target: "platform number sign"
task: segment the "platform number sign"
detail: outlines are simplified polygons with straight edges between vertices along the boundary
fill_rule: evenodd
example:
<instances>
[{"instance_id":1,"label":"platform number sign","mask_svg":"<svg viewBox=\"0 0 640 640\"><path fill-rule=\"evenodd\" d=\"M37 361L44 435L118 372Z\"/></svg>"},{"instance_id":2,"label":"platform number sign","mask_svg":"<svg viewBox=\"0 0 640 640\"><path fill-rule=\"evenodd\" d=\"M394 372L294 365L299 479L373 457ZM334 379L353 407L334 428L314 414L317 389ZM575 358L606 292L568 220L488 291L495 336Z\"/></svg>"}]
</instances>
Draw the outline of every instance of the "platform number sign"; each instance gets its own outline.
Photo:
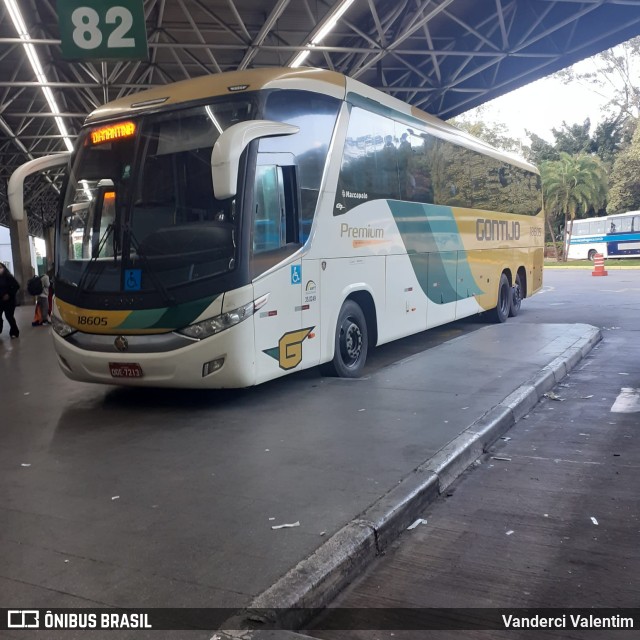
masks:
<instances>
[{"instance_id":1,"label":"platform number sign","mask_svg":"<svg viewBox=\"0 0 640 640\"><path fill-rule=\"evenodd\" d=\"M148 52L145 19L142 0L58 0L57 4L62 51L64 58L78 60L88 59L107 60L148 60Z\"/></svg>"}]
</instances>

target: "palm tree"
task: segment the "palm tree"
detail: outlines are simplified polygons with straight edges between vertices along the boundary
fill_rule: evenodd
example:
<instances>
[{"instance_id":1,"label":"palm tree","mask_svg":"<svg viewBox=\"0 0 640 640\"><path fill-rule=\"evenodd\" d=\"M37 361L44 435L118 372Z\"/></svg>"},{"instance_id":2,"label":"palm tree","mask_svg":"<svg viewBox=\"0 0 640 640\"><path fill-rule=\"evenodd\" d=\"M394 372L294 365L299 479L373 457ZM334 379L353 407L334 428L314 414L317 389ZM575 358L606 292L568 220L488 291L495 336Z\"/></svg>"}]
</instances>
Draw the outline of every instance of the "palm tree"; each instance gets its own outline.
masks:
<instances>
[{"instance_id":1,"label":"palm tree","mask_svg":"<svg viewBox=\"0 0 640 640\"><path fill-rule=\"evenodd\" d=\"M551 230L550 217L564 216L564 226L565 232L563 257L566 262L572 230L573 220L577 217L585 217L590 208L597 210L605 205L607 194L607 174L601 162L597 157L585 154L571 155L561 151L559 160L543 162L541 166L541 172L543 187L543 195L548 218L549 227Z\"/></svg>"}]
</instances>

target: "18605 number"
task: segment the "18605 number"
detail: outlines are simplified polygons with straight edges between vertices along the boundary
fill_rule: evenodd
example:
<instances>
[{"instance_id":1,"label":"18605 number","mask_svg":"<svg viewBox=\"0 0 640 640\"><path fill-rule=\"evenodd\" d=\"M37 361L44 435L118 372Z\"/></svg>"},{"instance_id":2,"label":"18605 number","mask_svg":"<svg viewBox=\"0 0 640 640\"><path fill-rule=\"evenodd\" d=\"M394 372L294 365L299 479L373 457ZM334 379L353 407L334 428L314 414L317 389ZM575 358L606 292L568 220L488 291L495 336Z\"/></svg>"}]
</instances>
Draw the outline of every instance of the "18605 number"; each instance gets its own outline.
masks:
<instances>
[{"instance_id":1,"label":"18605 number","mask_svg":"<svg viewBox=\"0 0 640 640\"><path fill-rule=\"evenodd\" d=\"M78 316L78 324L88 326L108 326L108 319L105 317L83 316Z\"/></svg>"}]
</instances>

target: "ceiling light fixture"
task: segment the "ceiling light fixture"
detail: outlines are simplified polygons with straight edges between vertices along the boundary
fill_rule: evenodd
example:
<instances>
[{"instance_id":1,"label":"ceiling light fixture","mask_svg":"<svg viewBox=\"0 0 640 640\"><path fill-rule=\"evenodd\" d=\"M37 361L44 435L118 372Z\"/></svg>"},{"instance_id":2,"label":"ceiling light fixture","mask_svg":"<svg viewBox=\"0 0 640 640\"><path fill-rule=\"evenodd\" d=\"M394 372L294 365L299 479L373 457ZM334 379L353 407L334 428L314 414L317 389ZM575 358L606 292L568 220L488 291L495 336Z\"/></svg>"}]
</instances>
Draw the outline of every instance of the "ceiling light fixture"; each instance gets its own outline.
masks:
<instances>
[{"instance_id":1,"label":"ceiling light fixture","mask_svg":"<svg viewBox=\"0 0 640 640\"><path fill-rule=\"evenodd\" d=\"M308 44L309 48L318 45L335 27L339 20L353 3L356 0L344 0L341 2L337 3L325 18L316 28ZM293 68L299 67L304 62L311 52L311 49L300 51L289 65Z\"/></svg>"},{"instance_id":2,"label":"ceiling light fixture","mask_svg":"<svg viewBox=\"0 0 640 640\"><path fill-rule=\"evenodd\" d=\"M65 123L60 115L60 111L52 91L48 84L48 80L42 67L34 45L30 43L31 38L19 8L16 0L4 0L5 5L20 39L23 41L23 46L28 59L31 65L37 80L46 99L60 133L63 138L68 151L73 151L73 144L70 138Z\"/></svg>"}]
</instances>

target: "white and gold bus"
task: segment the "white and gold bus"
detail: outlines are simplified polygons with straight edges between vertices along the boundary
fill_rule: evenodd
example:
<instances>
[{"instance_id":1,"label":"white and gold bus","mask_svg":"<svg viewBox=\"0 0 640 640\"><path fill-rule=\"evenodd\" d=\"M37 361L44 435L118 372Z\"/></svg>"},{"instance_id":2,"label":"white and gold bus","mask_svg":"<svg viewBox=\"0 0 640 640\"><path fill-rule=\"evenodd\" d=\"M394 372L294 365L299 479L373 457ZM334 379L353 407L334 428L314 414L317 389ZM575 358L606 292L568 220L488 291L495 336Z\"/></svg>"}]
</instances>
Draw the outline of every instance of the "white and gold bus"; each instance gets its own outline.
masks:
<instances>
[{"instance_id":1,"label":"white and gold bus","mask_svg":"<svg viewBox=\"0 0 640 640\"><path fill-rule=\"evenodd\" d=\"M68 178L57 222L53 339L61 368L71 379L112 384L178 387L246 387L319 364L333 375L356 377L362 372L369 348L483 311L500 323L519 312L521 301L542 286L544 232L540 178L534 166L500 152L424 112L338 73L314 69L272 69L223 73L160 87L109 103L89 115L68 162ZM12 212L20 216L23 177L64 158L34 160L16 171L10 185Z\"/></svg>"}]
</instances>

